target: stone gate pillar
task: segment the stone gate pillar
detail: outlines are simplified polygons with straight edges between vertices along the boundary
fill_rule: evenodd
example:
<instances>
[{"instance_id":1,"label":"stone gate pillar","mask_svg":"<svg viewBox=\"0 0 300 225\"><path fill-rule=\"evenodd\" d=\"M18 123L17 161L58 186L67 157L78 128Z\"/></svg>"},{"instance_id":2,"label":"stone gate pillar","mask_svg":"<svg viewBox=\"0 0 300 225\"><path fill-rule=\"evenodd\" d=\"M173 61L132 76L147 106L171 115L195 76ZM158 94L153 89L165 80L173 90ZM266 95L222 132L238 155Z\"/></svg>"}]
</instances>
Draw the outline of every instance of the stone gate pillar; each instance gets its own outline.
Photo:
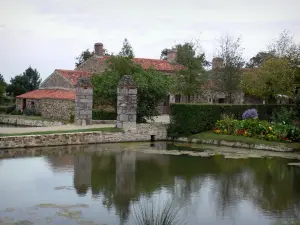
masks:
<instances>
[{"instance_id":1,"label":"stone gate pillar","mask_svg":"<svg viewBox=\"0 0 300 225\"><path fill-rule=\"evenodd\" d=\"M89 79L85 77L80 77L75 87L75 92L76 96L75 101L75 124L80 125L91 125L92 123L92 116L93 96L93 88L91 83Z\"/></svg>"},{"instance_id":2,"label":"stone gate pillar","mask_svg":"<svg viewBox=\"0 0 300 225\"><path fill-rule=\"evenodd\" d=\"M121 128L125 130L129 130L136 129L136 123L137 101L137 88L135 84L130 75L125 75L120 79L119 84L117 91L117 128Z\"/></svg>"}]
</instances>

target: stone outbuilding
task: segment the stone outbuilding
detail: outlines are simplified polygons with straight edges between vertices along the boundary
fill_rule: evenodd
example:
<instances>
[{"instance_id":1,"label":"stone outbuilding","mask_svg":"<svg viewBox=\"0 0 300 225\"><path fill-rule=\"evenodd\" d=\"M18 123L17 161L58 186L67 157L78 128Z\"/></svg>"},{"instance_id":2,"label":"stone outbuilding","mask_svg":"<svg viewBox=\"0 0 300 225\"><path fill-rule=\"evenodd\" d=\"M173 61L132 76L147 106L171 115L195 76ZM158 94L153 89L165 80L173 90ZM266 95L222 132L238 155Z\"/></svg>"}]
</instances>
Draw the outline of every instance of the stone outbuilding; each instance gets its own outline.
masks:
<instances>
[{"instance_id":1,"label":"stone outbuilding","mask_svg":"<svg viewBox=\"0 0 300 225\"><path fill-rule=\"evenodd\" d=\"M96 43L94 46L94 50L95 54L78 67L73 70L67 70L57 69L48 77L44 80L39 89L16 96L16 106L18 110L23 111L26 109L32 109L39 113L44 117L59 119L69 120L71 115L74 114L75 106L75 100L76 96L75 91L75 86L79 79L79 78L84 77L90 78L93 73L101 74L107 67L107 60L111 56L106 56L104 53L104 48L102 43ZM183 67L175 62L176 53L172 51L169 51L167 60L140 58L133 58L132 61L145 69L153 69L170 75L181 69ZM168 113L169 105L174 96L170 95L165 101L158 106L160 113L164 114Z\"/></svg>"}]
</instances>

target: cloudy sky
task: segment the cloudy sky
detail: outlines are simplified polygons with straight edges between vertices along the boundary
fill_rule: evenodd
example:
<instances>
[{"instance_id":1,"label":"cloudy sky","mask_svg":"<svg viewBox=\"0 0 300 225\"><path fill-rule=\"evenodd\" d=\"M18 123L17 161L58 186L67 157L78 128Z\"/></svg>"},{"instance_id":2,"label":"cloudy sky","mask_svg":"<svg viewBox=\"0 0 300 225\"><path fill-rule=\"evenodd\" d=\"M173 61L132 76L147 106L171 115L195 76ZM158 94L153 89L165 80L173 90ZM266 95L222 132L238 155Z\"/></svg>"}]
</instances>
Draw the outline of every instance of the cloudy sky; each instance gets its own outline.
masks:
<instances>
[{"instance_id":1,"label":"cloudy sky","mask_svg":"<svg viewBox=\"0 0 300 225\"><path fill-rule=\"evenodd\" d=\"M218 38L222 35L229 34L235 37L242 36L245 58L249 58L258 51L263 49L285 29L292 33L296 41L300 43L300 0L294 0L202 0L153 0L149 1L133 0L50 0L46 1L36 0L1 0L0 13L0 72L7 81L16 74L20 74L30 65L39 71L43 79L52 73L55 68L68 69L73 69L76 56L83 50L88 48L92 49L95 42L102 42L109 52L119 52L124 38L128 38L134 49L136 57L151 58L159 58L162 49L187 40L200 39L209 60L216 52Z\"/></svg>"}]
</instances>

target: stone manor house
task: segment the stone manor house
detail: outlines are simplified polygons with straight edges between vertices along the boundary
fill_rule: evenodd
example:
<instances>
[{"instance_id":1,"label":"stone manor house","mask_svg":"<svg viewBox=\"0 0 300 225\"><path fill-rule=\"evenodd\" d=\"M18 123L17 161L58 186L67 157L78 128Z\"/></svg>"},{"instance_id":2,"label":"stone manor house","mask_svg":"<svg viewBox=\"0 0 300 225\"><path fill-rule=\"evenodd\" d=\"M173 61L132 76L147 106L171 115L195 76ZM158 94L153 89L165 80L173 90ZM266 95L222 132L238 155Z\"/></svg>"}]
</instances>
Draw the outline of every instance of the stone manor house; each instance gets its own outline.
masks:
<instances>
[{"instance_id":1,"label":"stone manor house","mask_svg":"<svg viewBox=\"0 0 300 225\"><path fill-rule=\"evenodd\" d=\"M44 117L48 117L58 119L63 119L68 120L74 111L75 103L75 85L80 77L89 77L93 74L103 72L106 68L106 60L110 57L104 55L105 51L102 43L95 43L94 48L95 54L78 67L73 70L55 69L53 73L45 79L37 90L25 93L16 97L16 106L18 110L33 109L40 113ZM132 58L133 62L140 65L145 69L149 69L152 68L158 71L171 75L183 68L183 67L175 62L176 56L176 52L173 50L169 50L166 60L139 58ZM159 114L168 114L169 110L169 105L172 103L183 103L187 101L187 96L174 95L170 94L166 100L158 106ZM193 102L218 103L224 102L224 94L220 93L207 93L200 96L194 96L192 99ZM222 61L218 58L214 58L212 64L212 69L215 69L222 65ZM244 95L242 93L238 93L234 98L236 103L243 103L244 99Z\"/></svg>"}]
</instances>

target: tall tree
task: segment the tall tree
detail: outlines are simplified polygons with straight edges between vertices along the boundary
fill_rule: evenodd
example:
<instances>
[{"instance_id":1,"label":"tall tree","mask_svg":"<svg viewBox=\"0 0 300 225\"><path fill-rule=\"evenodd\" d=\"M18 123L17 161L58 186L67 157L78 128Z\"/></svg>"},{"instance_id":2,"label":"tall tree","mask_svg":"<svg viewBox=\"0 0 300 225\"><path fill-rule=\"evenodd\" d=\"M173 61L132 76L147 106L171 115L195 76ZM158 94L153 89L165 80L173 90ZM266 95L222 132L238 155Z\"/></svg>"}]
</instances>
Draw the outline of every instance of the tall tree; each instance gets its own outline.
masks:
<instances>
[{"instance_id":1,"label":"tall tree","mask_svg":"<svg viewBox=\"0 0 300 225\"><path fill-rule=\"evenodd\" d=\"M137 85L138 91L137 98L138 96L137 121L139 122L143 122L145 118L150 118L157 115L157 105L166 99L170 90L170 77L162 73L152 70L145 70L138 65L134 64L129 58L120 56L112 56L108 61L108 66L107 70L100 75L95 75L92 77L92 81L94 88L94 99L103 104L108 104L116 107L117 103L117 89L118 83L121 77L126 74L132 74L133 78Z\"/></svg>"},{"instance_id":2,"label":"tall tree","mask_svg":"<svg viewBox=\"0 0 300 225\"><path fill-rule=\"evenodd\" d=\"M88 59L94 55L95 54L94 51L90 51L89 49L84 50L86 51L81 52L81 53L78 57L74 58L78 61L75 62L75 66L77 67L81 65L83 63Z\"/></svg>"},{"instance_id":3,"label":"tall tree","mask_svg":"<svg viewBox=\"0 0 300 225\"><path fill-rule=\"evenodd\" d=\"M123 57L134 58L134 52L132 47L128 40L125 38L123 42L123 45L121 50L118 55Z\"/></svg>"},{"instance_id":4,"label":"tall tree","mask_svg":"<svg viewBox=\"0 0 300 225\"><path fill-rule=\"evenodd\" d=\"M10 83L7 87L6 92L7 90L7 93L13 96L16 96L27 92L30 91L38 89L41 82L41 80L39 72L38 73L37 69L33 69L30 65L23 73L23 74L15 76L14 78L11 78Z\"/></svg>"},{"instance_id":5,"label":"tall tree","mask_svg":"<svg viewBox=\"0 0 300 225\"><path fill-rule=\"evenodd\" d=\"M219 44L218 53L218 57L222 58L224 62L223 66L215 71L213 75L215 76L217 86L219 91L224 93L226 95L226 99L228 103L233 103L233 95L239 91L240 91L240 87L242 74L241 68L244 66L243 51L244 50L241 46L241 39L239 38L235 39L227 35L222 37L221 38Z\"/></svg>"},{"instance_id":6,"label":"tall tree","mask_svg":"<svg viewBox=\"0 0 300 225\"><path fill-rule=\"evenodd\" d=\"M176 85L175 89L178 94L184 95L188 97L188 102L191 102L191 97L200 94L201 90L201 86L203 83L203 78L202 76L204 72L204 67L206 64L205 54L200 51L201 48L199 44L192 42L187 42L183 44L179 44L175 46L176 52L177 50L176 62L184 66L184 67L176 76L176 81L175 85Z\"/></svg>"},{"instance_id":7,"label":"tall tree","mask_svg":"<svg viewBox=\"0 0 300 225\"><path fill-rule=\"evenodd\" d=\"M285 95L292 96L294 91L293 82L294 84L295 71L293 67L287 59L281 58L271 58L263 63L259 68L255 69L249 70L243 75L243 79L242 84L244 91L249 94L260 97L263 99L267 100L268 103L273 103L279 95Z\"/></svg>"},{"instance_id":8,"label":"tall tree","mask_svg":"<svg viewBox=\"0 0 300 225\"><path fill-rule=\"evenodd\" d=\"M300 62L300 43L296 43L293 36L286 30L284 30L284 31L280 33L279 37L272 42L268 47L269 51L274 53L276 57L283 58L287 59L294 69L296 74L295 77L297 80L299 84L300 80L300 66L299 68Z\"/></svg>"},{"instance_id":9,"label":"tall tree","mask_svg":"<svg viewBox=\"0 0 300 225\"><path fill-rule=\"evenodd\" d=\"M7 84L6 83L2 74L0 72L0 99L2 97L5 92Z\"/></svg>"},{"instance_id":10,"label":"tall tree","mask_svg":"<svg viewBox=\"0 0 300 225\"><path fill-rule=\"evenodd\" d=\"M262 63L271 58L274 57L274 52L267 52L261 51L263 52L259 52L254 56L252 57L246 65L247 68L256 68L262 65Z\"/></svg>"},{"instance_id":11,"label":"tall tree","mask_svg":"<svg viewBox=\"0 0 300 225\"><path fill-rule=\"evenodd\" d=\"M161 53L160 59L163 60L167 60L168 49L166 48L162 50Z\"/></svg>"}]
</instances>

